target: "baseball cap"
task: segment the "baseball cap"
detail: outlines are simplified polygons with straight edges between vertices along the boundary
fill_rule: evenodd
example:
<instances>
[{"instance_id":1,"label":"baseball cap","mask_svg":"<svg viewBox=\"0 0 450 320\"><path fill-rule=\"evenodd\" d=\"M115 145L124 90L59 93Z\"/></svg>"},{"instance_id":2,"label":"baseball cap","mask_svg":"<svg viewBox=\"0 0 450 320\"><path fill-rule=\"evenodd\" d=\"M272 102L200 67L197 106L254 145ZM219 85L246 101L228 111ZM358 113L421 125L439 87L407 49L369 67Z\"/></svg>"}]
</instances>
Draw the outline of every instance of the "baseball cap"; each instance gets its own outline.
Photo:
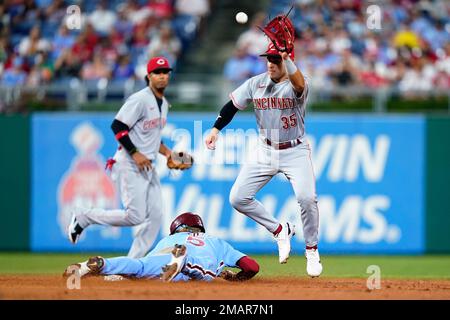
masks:
<instances>
[{"instance_id":1,"label":"baseball cap","mask_svg":"<svg viewBox=\"0 0 450 320\"><path fill-rule=\"evenodd\" d=\"M268 47L265 53L260 55L260 56L264 57L269 56L276 56L280 57L280 55L278 51L275 47L273 43L269 43ZM289 56L293 61L295 58L294 50L292 50L289 54Z\"/></svg>"},{"instance_id":2,"label":"baseball cap","mask_svg":"<svg viewBox=\"0 0 450 320\"><path fill-rule=\"evenodd\" d=\"M159 57L155 57L149 60L147 66L147 73L149 74L154 71L160 69L165 69L171 71L174 69L170 68L168 60L164 57L160 56Z\"/></svg>"}]
</instances>

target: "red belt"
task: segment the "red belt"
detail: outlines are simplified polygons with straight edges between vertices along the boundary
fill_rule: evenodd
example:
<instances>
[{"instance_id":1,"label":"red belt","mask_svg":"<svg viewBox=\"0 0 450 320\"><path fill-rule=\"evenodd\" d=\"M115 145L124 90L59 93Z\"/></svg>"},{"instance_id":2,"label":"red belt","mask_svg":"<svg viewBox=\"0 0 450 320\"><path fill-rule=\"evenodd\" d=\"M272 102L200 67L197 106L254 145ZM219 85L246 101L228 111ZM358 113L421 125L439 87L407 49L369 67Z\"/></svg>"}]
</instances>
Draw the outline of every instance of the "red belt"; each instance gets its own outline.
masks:
<instances>
[{"instance_id":1,"label":"red belt","mask_svg":"<svg viewBox=\"0 0 450 320\"><path fill-rule=\"evenodd\" d=\"M274 143L272 142L268 139L264 139L264 140L268 145L273 147L273 148L281 150L286 149L299 145L301 142L301 141L298 137L297 139L289 141L278 143Z\"/></svg>"}]
</instances>

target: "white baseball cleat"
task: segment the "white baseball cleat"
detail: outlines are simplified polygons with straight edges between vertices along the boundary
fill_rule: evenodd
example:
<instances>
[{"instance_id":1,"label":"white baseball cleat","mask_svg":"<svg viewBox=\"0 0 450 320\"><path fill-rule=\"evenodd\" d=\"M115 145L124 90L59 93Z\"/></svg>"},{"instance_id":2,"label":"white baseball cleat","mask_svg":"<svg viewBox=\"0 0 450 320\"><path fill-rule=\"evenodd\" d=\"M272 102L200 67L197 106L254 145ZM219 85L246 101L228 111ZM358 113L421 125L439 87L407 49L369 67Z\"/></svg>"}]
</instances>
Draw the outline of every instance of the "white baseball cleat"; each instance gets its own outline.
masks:
<instances>
[{"instance_id":1,"label":"white baseball cleat","mask_svg":"<svg viewBox=\"0 0 450 320\"><path fill-rule=\"evenodd\" d=\"M187 249L185 245L180 245L176 244L171 252L172 255L170 263L166 265L162 268L162 272L160 277L163 282L169 282L173 280L181 271L184 266L187 252Z\"/></svg>"},{"instance_id":2,"label":"white baseball cleat","mask_svg":"<svg viewBox=\"0 0 450 320\"><path fill-rule=\"evenodd\" d=\"M305 254L307 261L307 266L306 271L307 269L307 274L312 277L317 277L321 275L323 268L320 260L320 256L318 250L319 249L307 249L305 250Z\"/></svg>"},{"instance_id":3,"label":"white baseball cleat","mask_svg":"<svg viewBox=\"0 0 450 320\"><path fill-rule=\"evenodd\" d=\"M291 250L291 246L290 241L293 235L295 235L295 225L291 224L290 225L288 222L282 225L282 229L274 238L277 242L279 253L279 260L280 264L286 264Z\"/></svg>"}]
</instances>

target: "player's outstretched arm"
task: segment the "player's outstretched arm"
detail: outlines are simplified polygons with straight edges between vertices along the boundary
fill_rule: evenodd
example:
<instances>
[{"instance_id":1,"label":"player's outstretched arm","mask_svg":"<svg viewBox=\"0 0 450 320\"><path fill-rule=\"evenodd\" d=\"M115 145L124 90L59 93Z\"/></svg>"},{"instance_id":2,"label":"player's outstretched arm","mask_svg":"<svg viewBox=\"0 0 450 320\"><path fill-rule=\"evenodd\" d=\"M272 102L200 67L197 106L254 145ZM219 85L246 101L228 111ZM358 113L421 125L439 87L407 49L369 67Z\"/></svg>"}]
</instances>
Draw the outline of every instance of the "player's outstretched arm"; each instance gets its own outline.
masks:
<instances>
[{"instance_id":1,"label":"player's outstretched arm","mask_svg":"<svg viewBox=\"0 0 450 320\"><path fill-rule=\"evenodd\" d=\"M218 138L218 134L225 126L229 124L239 109L235 106L230 99L223 107L220 112L209 135L205 138L205 143L208 149L215 150L215 143Z\"/></svg>"},{"instance_id":2,"label":"player's outstretched arm","mask_svg":"<svg viewBox=\"0 0 450 320\"><path fill-rule=\"evenodd\" d=\"M287 52L280 52L281 55L284 61L284 62L287 72L289 79L296 92L301 93L302 93L305 87L305 80L303 75L292 60L290 58Z\"/></svg>"},{"instance_id":3,"label":"player's outstretched arm","mask_svg":"<svg viewBox=\"0 0 450 320\"><path fill-rule=\"evenodd\" d=\"M254 277L259 271L259 266L257 262L247 256L243 256L237 263L237 266L242 270L238 273L228 270L224 270L220 275L220 277L228 281L245 281L250 279Z\"/></svg>"}]
</instances>

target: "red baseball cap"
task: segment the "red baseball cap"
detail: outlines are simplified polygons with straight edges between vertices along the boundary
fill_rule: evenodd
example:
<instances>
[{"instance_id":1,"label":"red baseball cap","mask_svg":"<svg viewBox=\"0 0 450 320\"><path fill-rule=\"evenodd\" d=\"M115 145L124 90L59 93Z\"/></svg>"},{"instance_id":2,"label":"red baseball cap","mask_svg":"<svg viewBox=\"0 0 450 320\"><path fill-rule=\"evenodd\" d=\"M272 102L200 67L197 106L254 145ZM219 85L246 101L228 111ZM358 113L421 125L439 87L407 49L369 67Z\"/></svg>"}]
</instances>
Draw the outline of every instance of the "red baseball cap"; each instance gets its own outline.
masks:
<instances>
[{"instance_id":1,"label":"red baseball cap","mask_svg":"<svg viewBox=\"0 0 450 320\"><path fill-rule=\"evenodd\" d=\"M273 43L271 43L273 42L269 43L268 48L265 53L260 55L261 56L277 56L281 57L278 51L275 47ZM295 58L295 54L293 49L289 54L289 58L290 56L291 60L294 60Z\"/></svg>"},{"instance_id":2,"label":"red baseball cap","mask_svg":"<svg viewBox=\"0 0 450 320\"><path fill-rule=\"evenodd\" d=\"M149 74L154 71L160 69L165 69L171 71L174 69L170 68L168 60L164 57L160 56L159 57L155 57L149 60L149 61L147 65L147 73Z\"/></svg>"}]
</instances>

